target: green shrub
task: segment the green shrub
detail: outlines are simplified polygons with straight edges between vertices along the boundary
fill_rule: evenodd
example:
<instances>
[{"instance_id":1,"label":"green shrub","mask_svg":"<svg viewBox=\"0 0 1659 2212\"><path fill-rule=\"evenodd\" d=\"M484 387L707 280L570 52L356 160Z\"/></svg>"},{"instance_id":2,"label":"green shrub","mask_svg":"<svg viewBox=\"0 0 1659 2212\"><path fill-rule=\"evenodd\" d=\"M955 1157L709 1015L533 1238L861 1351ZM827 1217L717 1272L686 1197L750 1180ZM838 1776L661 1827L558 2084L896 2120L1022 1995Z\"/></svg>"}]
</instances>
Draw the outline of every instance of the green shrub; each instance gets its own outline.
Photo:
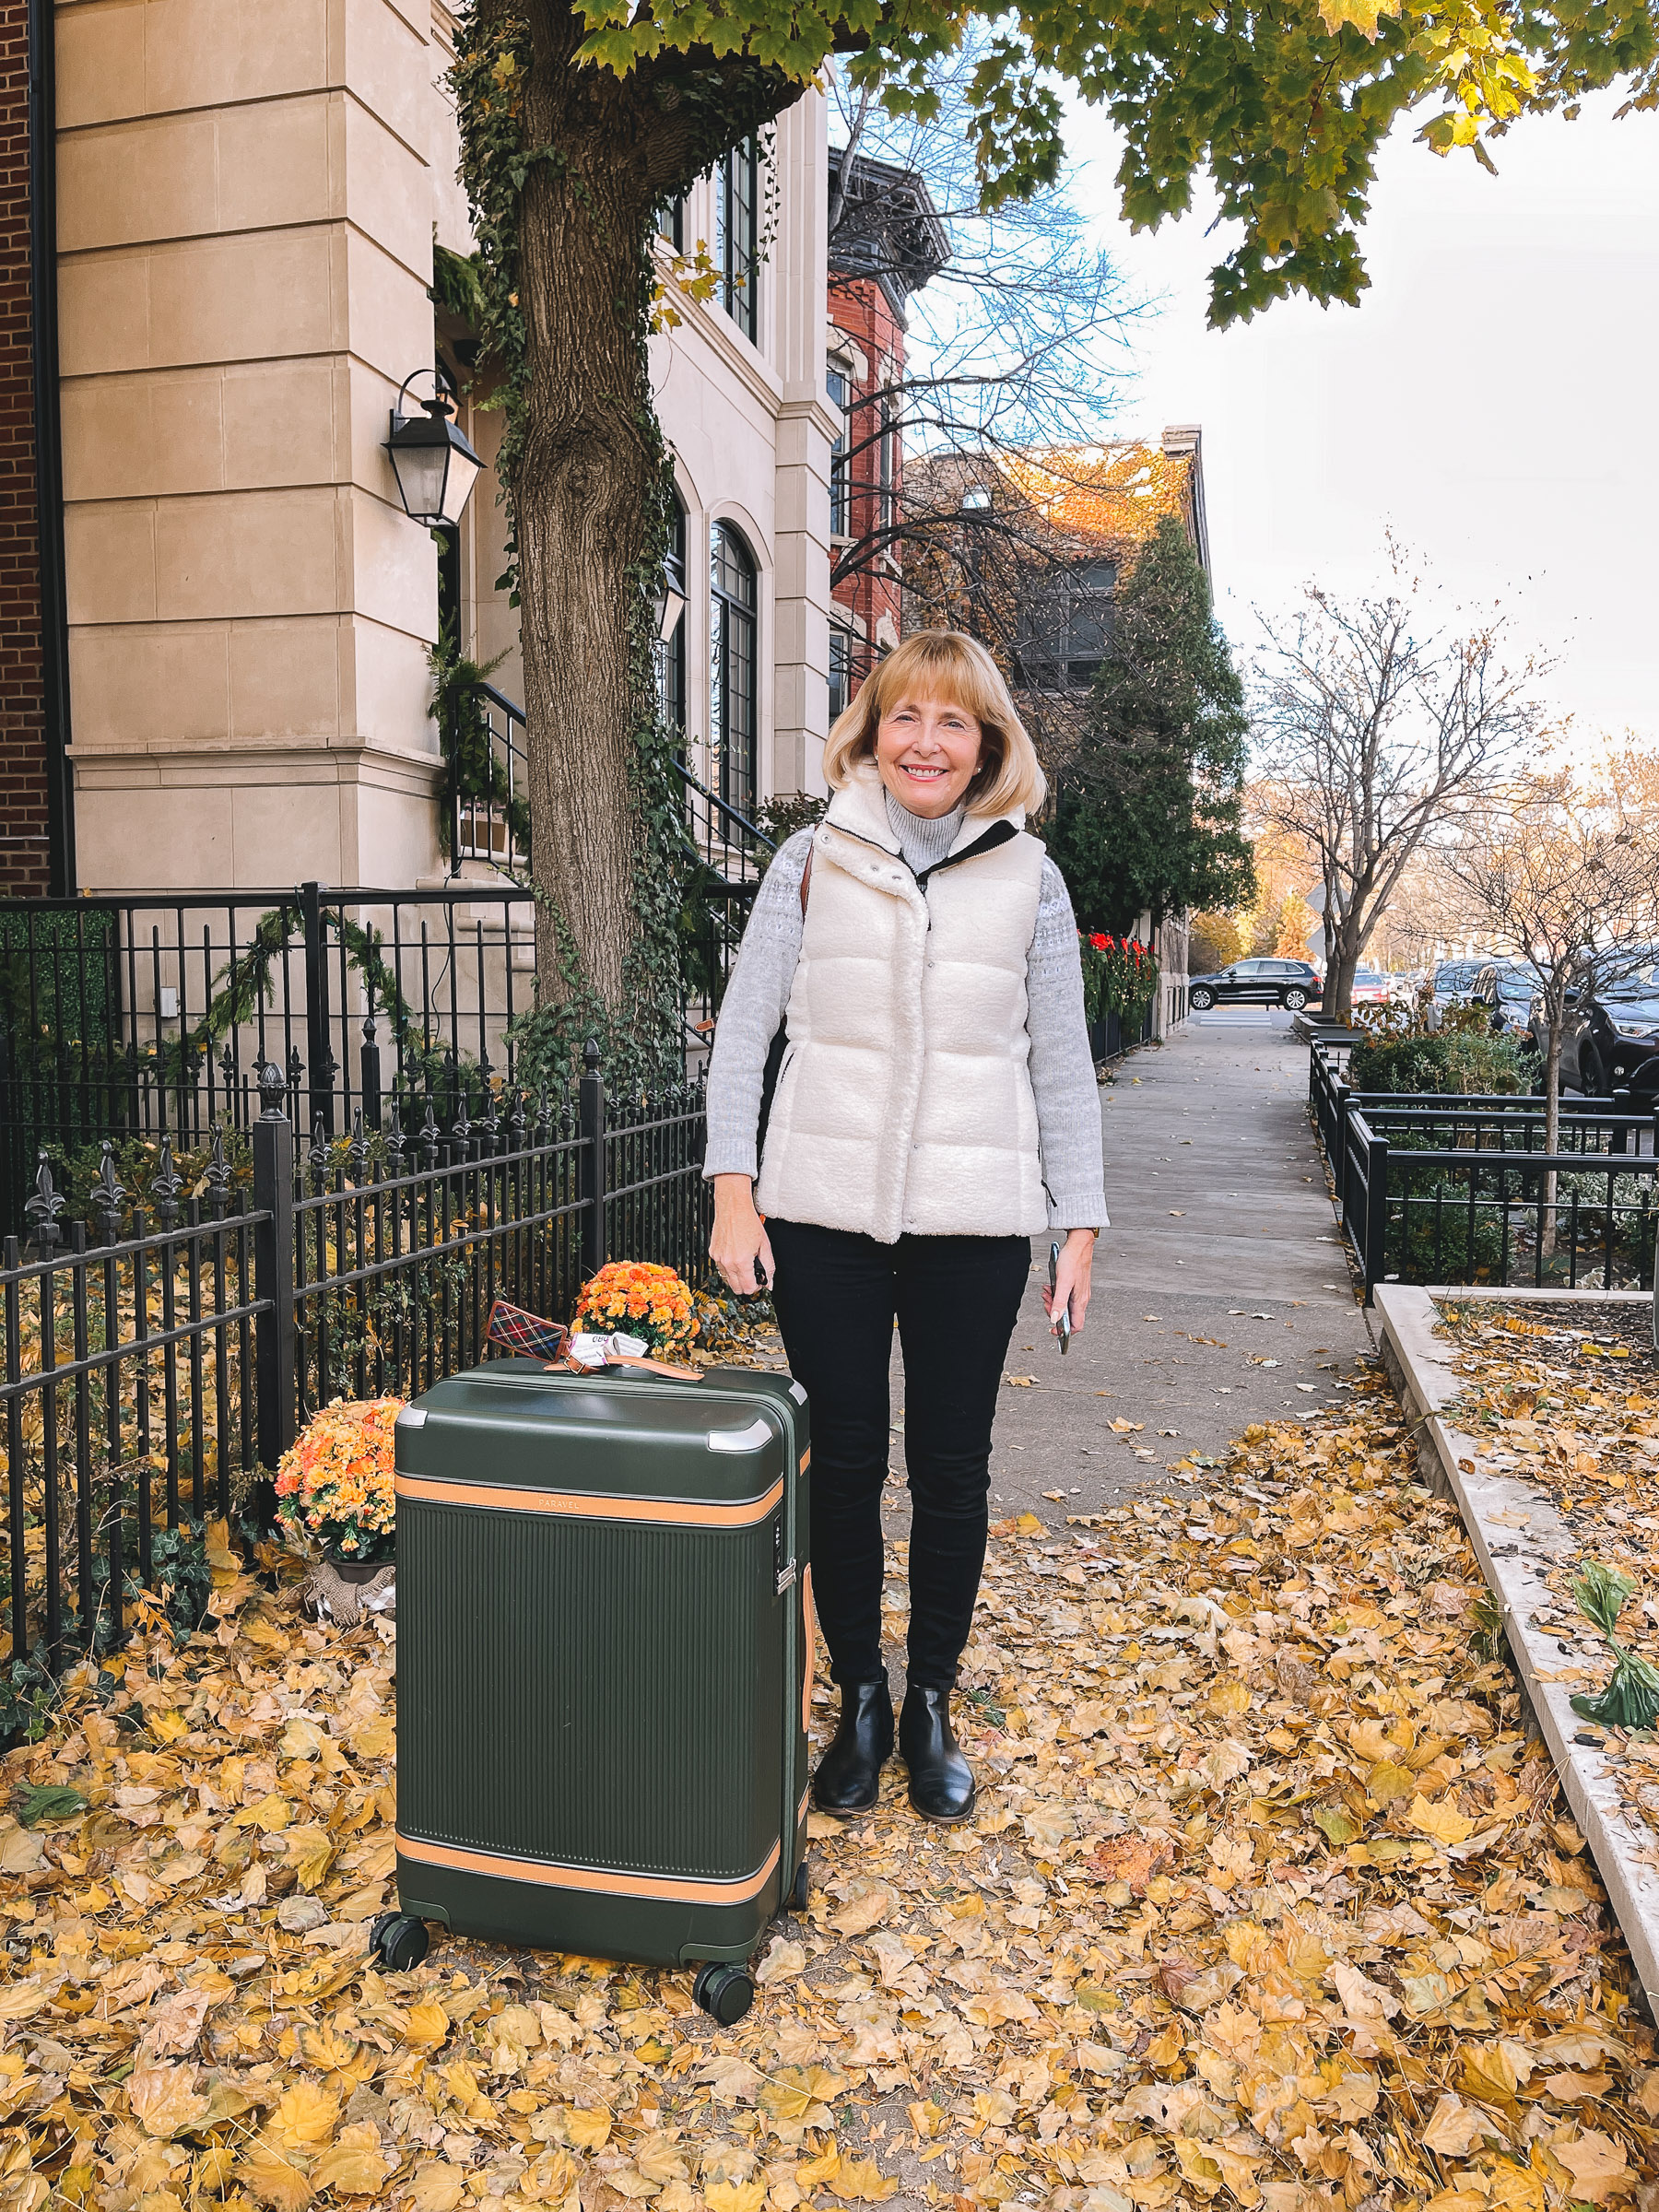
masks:
<instances>
[{"instance_id":1,"label":"green shrub","mask_svg":"<svg viewBox=\"0 0 1659 2212\"><path fill-rule=\"evenodd\" d=\"M1436 1033L1377 1039L1354 1047L1346 1072L1348 1085L1358 1091L1391 1094L1521 1094L1528 1088L1526 1072L1521 1053L1512 1038L1450 1028Z\"/></svg>"}]
</instances>

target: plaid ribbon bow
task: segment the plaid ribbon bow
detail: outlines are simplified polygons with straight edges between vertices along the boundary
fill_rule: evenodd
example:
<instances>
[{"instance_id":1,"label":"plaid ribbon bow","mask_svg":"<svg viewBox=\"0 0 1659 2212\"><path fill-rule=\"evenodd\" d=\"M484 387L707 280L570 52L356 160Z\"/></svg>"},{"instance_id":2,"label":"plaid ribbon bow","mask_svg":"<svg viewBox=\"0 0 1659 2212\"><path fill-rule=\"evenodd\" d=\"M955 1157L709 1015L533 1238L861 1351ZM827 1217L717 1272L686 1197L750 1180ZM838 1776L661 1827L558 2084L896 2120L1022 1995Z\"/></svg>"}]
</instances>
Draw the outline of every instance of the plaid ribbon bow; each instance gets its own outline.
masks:
<instances>
[{"instance_id":1,"label":"plaid ribbon bow","mask_svg":"<svg viewBox=\"0 0 1659 2212\"><path fill-rule=\"evenodd\" d=\"M570 1335L565 1325L543 1318L499 1298L492 1302L487 1323L486 1340L506 1351L551 1359L564 1356Z\"/></svg>"}]
</instances>

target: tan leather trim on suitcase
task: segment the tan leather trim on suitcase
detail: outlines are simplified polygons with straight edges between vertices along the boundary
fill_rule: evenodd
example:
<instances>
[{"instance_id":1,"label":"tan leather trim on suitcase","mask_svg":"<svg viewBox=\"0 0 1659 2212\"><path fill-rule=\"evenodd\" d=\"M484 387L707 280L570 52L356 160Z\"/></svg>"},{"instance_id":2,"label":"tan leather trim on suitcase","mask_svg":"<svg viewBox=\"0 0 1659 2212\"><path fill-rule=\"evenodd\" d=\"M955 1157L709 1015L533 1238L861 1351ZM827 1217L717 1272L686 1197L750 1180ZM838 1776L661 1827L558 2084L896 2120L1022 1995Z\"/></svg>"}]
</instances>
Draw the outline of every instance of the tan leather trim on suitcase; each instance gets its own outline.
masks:
<instances>
[{"instance_id":1,"label":"tan leather trim on suitcase","mask_svg":"<svg viewBox=\"0 0 1659 2212\"><path fill-rule=\"evenodd\" d=\"M802 1731L810 1735L812 1697L815 1685L817 1627L812 1582L812 1570L809 1562L803 1575L803 1625L804 1660L802 1702Z\"/></svg>"},{"instance_id":2,"label":"tan leather trim on suitcase","mask_svg":"<svg viewBox=\"0 0 1659 2212\"><path fill-rule=\"evenodd\" d=\"M571 1517L637 1521L663 1524L718 1528L747 1528L766 1518L782 1500L783 1482L782 1476L762 1497L730 1504L581 1493L561 1493L500 1485L457 1483L397 1474L394 1484L396 1496L417 1501L558 1514Z\"/></svg>"},{"instance_id":3,"label":"tan leather trim on suitcase","mask_svg":"<svg viewBox=\"0 0 1659 2212\"><path fill-rule=\"evenodd\" d=\"M758 1872L727 1881L638 1876L449 1846L407 1837L398 1832L395 1846L401 1855L442 1868L562 1888L665 1901L722 1905L747 1902L762 1891L779 1864L782 1844L775 1844Z\"/></svg>"}]
</instances>

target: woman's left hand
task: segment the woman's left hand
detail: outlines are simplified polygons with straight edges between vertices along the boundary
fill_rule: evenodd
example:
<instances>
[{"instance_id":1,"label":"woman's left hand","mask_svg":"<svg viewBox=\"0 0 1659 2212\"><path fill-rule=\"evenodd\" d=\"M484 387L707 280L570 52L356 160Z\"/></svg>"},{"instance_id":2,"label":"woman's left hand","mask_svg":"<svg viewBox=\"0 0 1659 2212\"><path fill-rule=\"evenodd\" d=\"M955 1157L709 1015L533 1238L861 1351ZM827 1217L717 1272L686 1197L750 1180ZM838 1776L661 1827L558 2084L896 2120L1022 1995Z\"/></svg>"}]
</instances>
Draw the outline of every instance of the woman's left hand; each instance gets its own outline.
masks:
<instances>
[{"instance_id":1,"label":"woman's left hand","mask_svg":"<svg viewBox=\"0 0 1659 2212\"><path fill-rule=\"evenodd\" d=\"M1095 1232L1089 1229L1071 1230L1059 1253L1054 1288L1043 1288L1042 1296L1045 1312L1050 1317L1051 1334L1057 1334L1057 1315L1069 1302L1071 1328L1074 1334L1083 1329L1091 1292L1091 1275L1096 1239Z\"/></svg>"}]
</instances>

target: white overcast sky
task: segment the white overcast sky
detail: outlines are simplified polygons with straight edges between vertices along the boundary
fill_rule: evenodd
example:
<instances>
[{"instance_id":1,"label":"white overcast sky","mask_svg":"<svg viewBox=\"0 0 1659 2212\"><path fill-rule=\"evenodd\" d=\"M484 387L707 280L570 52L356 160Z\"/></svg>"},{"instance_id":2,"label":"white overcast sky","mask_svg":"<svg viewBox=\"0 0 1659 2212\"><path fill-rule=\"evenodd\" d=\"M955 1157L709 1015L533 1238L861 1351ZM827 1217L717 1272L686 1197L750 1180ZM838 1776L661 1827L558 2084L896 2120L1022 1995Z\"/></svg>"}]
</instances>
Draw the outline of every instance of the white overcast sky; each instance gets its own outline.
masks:
<instances>
[{"instance_id":1,"label":"white overcast sky","mask_svg":"<svg viewBox=\"0 0 1659 2212\"><path fill-rule=\"evenodd\" d=\"M1206 276L1221 240L1203 237L1207 211L1137 238L1117 218L1111 135L1099 118L1078 109L1071 133L1080 200L1100 214L1100 237L1137 288L1164 304L1141 321L1132 341L1136 375L1119 413L1124 431L1155 435L1164 423L1201 422L1217 608L1235 645L1250 649L1260 637L1252 608L1284 609L1305 577L1348 593L1381 581L1388 525L1471 606L1506 597L1520 641L1561 656L1547 691L1583 742L1599 731L1659 739L1659 616L1654 535L1659 509L1659 449L1654 437L1655 358L1659 351L1659 115L1614 120L1606 99L1575 123L1535 117L1496 145L1497 179L1465 157L1442 161L1403 133L1385 148L1363 246L1373 283L1358 309L1285 301L1225 334L1206 329Z\"/></svg>"}]
</instances>

